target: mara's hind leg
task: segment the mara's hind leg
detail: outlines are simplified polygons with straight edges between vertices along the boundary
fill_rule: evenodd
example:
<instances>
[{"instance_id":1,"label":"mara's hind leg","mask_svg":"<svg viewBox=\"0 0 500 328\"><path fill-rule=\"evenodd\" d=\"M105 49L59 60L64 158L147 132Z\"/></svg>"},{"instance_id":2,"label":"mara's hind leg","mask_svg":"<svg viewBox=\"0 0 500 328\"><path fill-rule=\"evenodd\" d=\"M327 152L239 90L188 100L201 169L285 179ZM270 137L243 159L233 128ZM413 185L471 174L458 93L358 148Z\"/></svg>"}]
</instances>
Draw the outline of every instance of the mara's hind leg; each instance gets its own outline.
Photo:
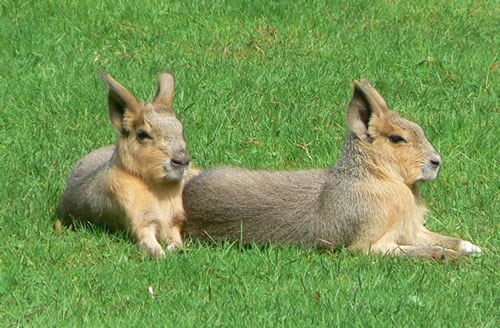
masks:
<instances>
[{"instance_id":1,"label":"mara's hind leg","mask_svg":"<svg viewBox=\"0 0 500 328\"><path fill-rule=\"evenodd\" d=\"M481 248L467 241L462 240L458 238L451 237L439 234L428 230L424 227L422 227L416 236L416 244L419 246L440 246L460 252L463 256L476 255L481 254L482 252Z\"/></svg>"}]
</instances>

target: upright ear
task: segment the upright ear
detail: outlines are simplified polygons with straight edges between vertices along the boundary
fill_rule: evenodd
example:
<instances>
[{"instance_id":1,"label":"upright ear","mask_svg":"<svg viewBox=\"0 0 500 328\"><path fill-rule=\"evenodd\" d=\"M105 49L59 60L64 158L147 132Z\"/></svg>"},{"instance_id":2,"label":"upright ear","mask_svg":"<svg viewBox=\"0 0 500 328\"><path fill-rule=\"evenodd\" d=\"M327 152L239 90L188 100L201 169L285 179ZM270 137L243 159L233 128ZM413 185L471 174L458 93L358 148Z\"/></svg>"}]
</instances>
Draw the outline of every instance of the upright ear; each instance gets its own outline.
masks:
<instances>
[{"instance_id":1,"label":"upright ear","mask_svg":"<svg viewBox=\"0 0 500 328\"><path fill-rule=\"evenodd\" d=\"M369 130L370 122L376 119L381 119L388 110L385 100L383 98L368 80L362 81L354 81L354 90L352 99L348 107L347 119L350 130L360 139L369 141L374 137L370 135Z\"/></svg>"},{"instance_id":2,"label":"upright ear","mask_svg":"<svg viewBox=\"0 0 500 328\"><path fill-rule=\"evenodd\" d=\"M173 102L174 92L175 78L171 73L165 72L160 75L158 79L158 84L156 94L152 102L155 108L168 110L173 112Z\"/></svg>"},{"instance_id":3,"label":"upright ear","mask_svg":"<svg viewBox=\"0 0 500 328\"><path fill-rule=\"evenodd\" d=\"M108 101L110 120L117 130L121 132L125 132L129 130L131 124L134 124L134 122L140 114L139 102L135 96L122 85L114 79L111 75L104 71L100 71L103 81L109 86Z\"/></svg>"}]
</instances>

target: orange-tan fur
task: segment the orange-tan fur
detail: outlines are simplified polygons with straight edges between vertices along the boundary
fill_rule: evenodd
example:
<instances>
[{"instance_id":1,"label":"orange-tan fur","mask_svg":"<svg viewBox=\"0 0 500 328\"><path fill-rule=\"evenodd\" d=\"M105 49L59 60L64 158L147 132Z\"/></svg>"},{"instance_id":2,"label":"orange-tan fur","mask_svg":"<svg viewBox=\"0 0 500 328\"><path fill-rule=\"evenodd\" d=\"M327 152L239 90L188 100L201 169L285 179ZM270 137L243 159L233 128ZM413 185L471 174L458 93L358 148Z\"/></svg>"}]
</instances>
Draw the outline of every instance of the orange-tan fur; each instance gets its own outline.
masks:
<instances>
[{"instance_id":1,"label":"orange-tan fur","mask_svg":"<svg viewBox=\"0 0 500 328\"><path fill-rule=\"evenodd\" d=\"M189 168L189 157L181 123L177 119L173 110L174 78L170 73L160 74L156 96L151 103L141 102L129 91L105 72L102 76L109 88L108 102L110 118L119 135L115 144L101 148L87 155L77 163L70 176L62 200L60 210L62 216L69 219L104 225L114 230L128 231L142 250L156 257L164 257L165 253L160 243L168 243L168 250L183 247L182 228L185 216L183 210L181 194L185 181L198 172Z\"/></svg>"},{"instance_id":2,"label":"orange-tan fur","mask_svg":"<svg viewBox=\"0 0 500 328\"><path fill-rule=\"evenodd\" d=\"M189 234L203 238L242 240L246 242L294 244L295 243L318 247L345 247L377 253L423 257L442 258L481 253L481 249L469 242L431 232L424 227L426 210L418 190L419 183L436 179L441 163L441 158L427 139L420 126L401 117L388 107L384 99L368 81L355 82L353 97L347 110L347 120L350 131L343 154L335 166L328 170L287 171L283 172L257 171L235 168L218 168L204 171L187 183L183 193L184 204L187 216L185 228Z\"/></svg>"}]
</instances>

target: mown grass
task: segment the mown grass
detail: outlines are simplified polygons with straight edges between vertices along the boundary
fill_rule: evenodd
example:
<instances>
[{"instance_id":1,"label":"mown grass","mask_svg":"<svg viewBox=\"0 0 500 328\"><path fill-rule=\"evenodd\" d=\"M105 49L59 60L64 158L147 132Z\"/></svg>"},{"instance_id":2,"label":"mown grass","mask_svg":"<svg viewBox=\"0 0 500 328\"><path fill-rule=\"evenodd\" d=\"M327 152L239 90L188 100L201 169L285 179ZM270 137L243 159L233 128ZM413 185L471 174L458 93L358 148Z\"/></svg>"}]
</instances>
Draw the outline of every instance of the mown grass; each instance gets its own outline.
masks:
<instances>
[{"instance_id":1,"label":"mown grass","mask_svg":"<svg viewBox=\"0 0 500 328\"><path fill-rule=\"evenodd\" d=\"M0 3L0 200L1 237L0 323L4 326L140 326L474 326L495 327L499 322L498 297L498 134L498 4L494 1L236 1L135 2L114 0L99 4L89 1L66 2L45 0L35 2L13 1ZM106 91L96 72L104 67L142 98L150 99L154 92L156 75L166 67L177 75L175 107L185 125L192 157L200 168L223 164L274 169L326 167L334 163L341 151L345 132L344 115L351 93L351 80L368 76L397 111L420 123L445 160L439 180L423 188L430 211L428 223L431 229L473 241L487 251L483 257L447 263L281 247L241 247L237 244L208 245L189 239L187 251L170 255L165 261L152 261L142 256L129 239L94 228L55 233L56 208L73 163L90 150L113 142L115 135L107 116ZM155 298L147 291L151 285Z\"/></svg>"}]
</instances>

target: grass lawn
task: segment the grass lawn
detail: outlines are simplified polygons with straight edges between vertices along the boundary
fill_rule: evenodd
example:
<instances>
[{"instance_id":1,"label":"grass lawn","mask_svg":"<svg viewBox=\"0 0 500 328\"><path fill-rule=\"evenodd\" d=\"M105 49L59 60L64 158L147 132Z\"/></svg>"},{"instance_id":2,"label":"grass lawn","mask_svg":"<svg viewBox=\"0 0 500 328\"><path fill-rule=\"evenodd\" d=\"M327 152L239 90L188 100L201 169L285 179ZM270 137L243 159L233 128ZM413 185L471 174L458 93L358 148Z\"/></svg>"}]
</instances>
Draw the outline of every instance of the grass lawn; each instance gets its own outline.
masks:
<instances>
[{"instance_id":1,"label":"grass lawn","mask_svg":"<svg viewBox=\"0 0 500 328\"><path fill-rule=\"evenodd\" d=\"M499 135L499 9L497 1L352 1L127 1L12 1L0 1L0 326L157 326L178 327L227 326L345 327L432 326L498 327L500 321L499 298ZM177 74L175 107L185 126L192 159L202 169L222 164L254 168L287 169L333 166L341 151L346 133L345 112L352 93L352 79L370 78L395 110L420 124L445 161L439 180L422 188L430 211L427 225L433 230L469 240L485 249L485 256L448 263L283 247L241 247L237 244L206 244L190 239L186 251L169 255L165 261L148 260L125 236L110 234L97 227L55 231L56 209L72 166L83 154L114 141L115 133L108 119L105 87L96 71L103 67L143 99L152 99L157 75L166 68Z\"/></svg>"}]
</instances>

